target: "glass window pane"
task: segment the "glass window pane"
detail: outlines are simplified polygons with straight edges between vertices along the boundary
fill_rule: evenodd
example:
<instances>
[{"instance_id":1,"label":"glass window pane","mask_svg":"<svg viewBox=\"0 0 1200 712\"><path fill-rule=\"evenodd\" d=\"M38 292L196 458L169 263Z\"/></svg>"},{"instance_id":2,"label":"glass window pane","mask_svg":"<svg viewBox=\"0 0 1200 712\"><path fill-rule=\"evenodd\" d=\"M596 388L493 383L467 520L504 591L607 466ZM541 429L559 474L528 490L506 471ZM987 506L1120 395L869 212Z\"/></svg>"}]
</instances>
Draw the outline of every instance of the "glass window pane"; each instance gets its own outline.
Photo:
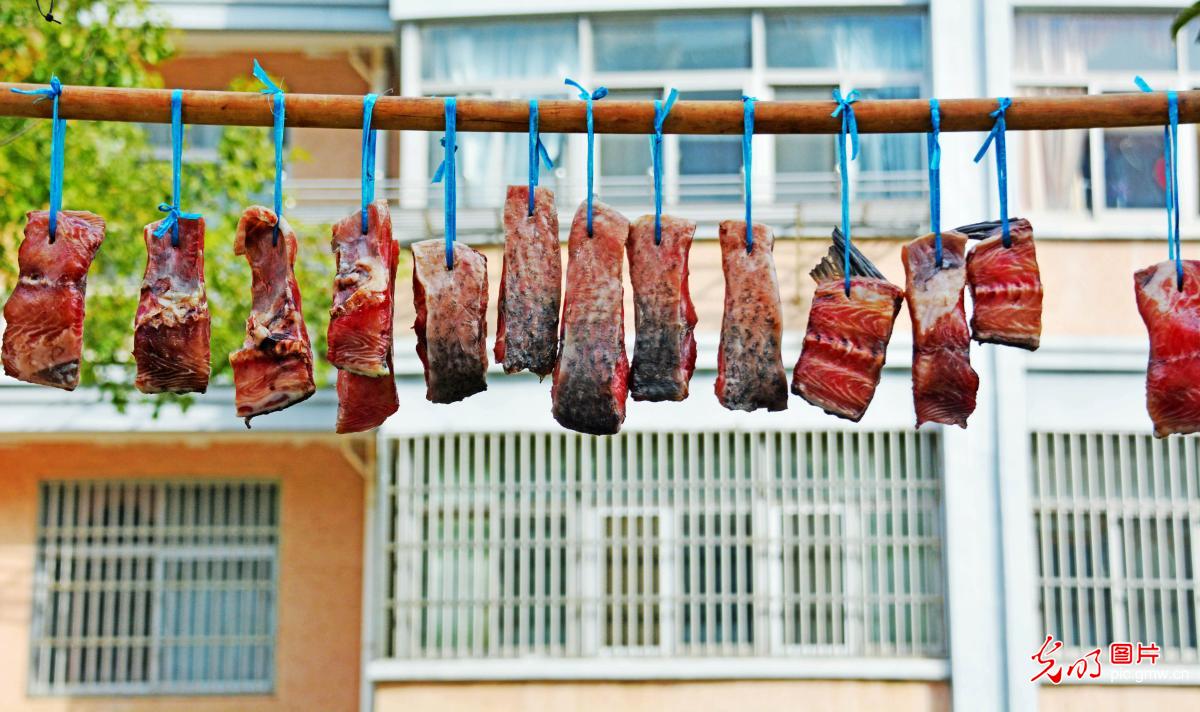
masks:
<instances>
[{"instance_id":1,"label":"glass window pane","mask_svg":"<svg viewBox=\"0 0 1200 712\"><path fill-rule=\"evenodd\" d=\"M571 19L557 20L505 21L498 22L429 24L421 27L422 78L429 80L469 84L504 78L560 78L578 71L577 22Z\"/></svg>"},{"instance_id":2,"label":"glass window pane","mask_svg":"<svg viewBox=\"0 0 1200 712\"><path fill-rule=\"evenodd\" d=\"M896 13L876 15L854 14L827 15L804 13L769 13L766 18L767 36L767 64L773 67L822 68L848 70L922 70L926 63L926 22L923 15L912 13Z\"/></svg>"},{"instance_id":3,"label":"glass window pane","mask_svg":"<svg viewBox=\"0 0 1200 712\"><path fill-rule=\"evenodd\" d=\"M1171 14L1129 14L1045 13L1021 12L1016 15L1014 32L1016 69L1023 71L1067 74L1090 71L1141 71L1170 70L1176 68L1176 55L1169 29L1171 21Z\"/></svg>"},{"instance_id":4,"label":"glass window pane","mask_svg":"<svg viewBox=\"0 0 1200 712\"><path fill-rule=\"evenodd\" d=\"M750 19L748 15L704 14L700 15L669 15L659 16L597 17L592 22L595 47L595 65L599 71L626 71L680 69L746 68L750 66Z\"/></svg>"},{"instance_id":5,"label":"glass window pane","mask_svg":"<svg viewBox=\"0 0 1200 712\"><path fill-rule=\"evenodd\" d=\"M1162 130L1155 128L1106 129L1103 137L1106 205L1111 208L1159 208L1165 205L1165 163Z\"/></svg>"},{"instance_id":6,"label":"glass window pane","mask_svg":"<svg viewBox=\"0 0 1200 712\"><path fill-rule=\"evenodd\" d=\"M726 136L682 135L678 139L679 147L680 200L686 201L742 200L741 178L742 158L740 137ZM680 100L739 100L742 92L734 90L720 91L701 91L680 93Z\"/></svg>"},{"instance_id":7,"label":"glass window pane","mask_svg":"<svg viewBox=\"0 0 1200 712\"><path fill-rule=\"evenodd\" d=\"M776 191L779 200L798 200L802 198L831 198L836 196L836 146L834 137L829 135L808 134L804 135L778 135L775 139ZM775 89L775 99L782 101L830 100L833 87L780 87Z\"/></svg>"},{"instance_id":8,"label":"glass window pane","mask_svg":"<svg viewBox=\"0 0 1200 712\"><path fill-rule=\"evenodd\" d=\"M1085 130L1064 131L1038 131L1022 132L1019 139L1022 159L1017 165L1021 174L1022 198L1022 210L1084 211L1091 209L1091 169L1089 132ZM1048 95L1086 95L1086 89L1081 87L1069 88L1051 88L1031 88L1021 91L1026 96Z\"/></svg>"},{"instance_id":9,"label":"glass window pane","mask_svg":"<svg viewBox=\"0 0 1200 712\"><path fill-rule=\"evenodd\" d=\"M651 158L648 137L644 135L628 135L606 134L596 136L597 151L599 152L597 190L604 200L614 204L644 199L653 189L650 170ZM661 89L615 90L609 93L609 98L615 100L650 100L663 98Z\"/></svg>"},{"instance_id":10,"label":"glass window pane","mask_svg":"<svg viewBox=\"0 0 1200 712\"><path fill-rule=\"evenodd\" d=\"M858 160L858 194L862 199L911 197L924 194L927 184L924 135L919 134L861 134L860 139L860 154ZM921 97L919 87L891 87L860 91L863 99L912 99ZM911 180L899 180L903 177Z\"/></svg>"}]
</instances>

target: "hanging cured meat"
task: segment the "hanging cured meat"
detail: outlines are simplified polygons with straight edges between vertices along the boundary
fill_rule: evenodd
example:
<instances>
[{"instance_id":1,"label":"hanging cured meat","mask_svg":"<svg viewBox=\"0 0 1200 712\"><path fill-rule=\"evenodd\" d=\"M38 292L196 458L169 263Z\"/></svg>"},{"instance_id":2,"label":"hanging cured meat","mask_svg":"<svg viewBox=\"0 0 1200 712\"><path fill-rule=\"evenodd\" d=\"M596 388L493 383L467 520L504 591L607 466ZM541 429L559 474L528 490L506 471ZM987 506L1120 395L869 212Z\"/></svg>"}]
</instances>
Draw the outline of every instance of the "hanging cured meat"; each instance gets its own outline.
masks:
<instances>
[{"instance_id":1,"label":"hanging cured meat","mask_svg":"<svg viewBox=\"0 0 1200 712\"><path fill-rule=\"evenodd\" d=\"M1176 433L1182 434L1200 432L1200 311L1200 261L1185 260L1182 290L1178 287L1176 267L1174 261L1164 261L1136 272L1134 276L1135 292L1138 308L1149 334L1150 347L1146 386L1147 406L1157 438Z\"/></svg>"},{"instance_id":2,"label":"hanging cured meat","mask_svg":"<svg viewBox=\"0 0 1200 712\"><path fill-rule=\"evenodd\" d=\"M546 188L536 187L533 215L529 214L529 186L508 186L504 210L505 246L497 309L497 329L494 356L508 374L527 369L543 378L552 372L557 355L562 275L558 219L553 192Z\"/></svg>"},{"instance_id":3,"label":"hanging cured meat","mask_svg":"<svg viewBox=\"0 0 1200 712\"><path fill-rule=\"evenodd\" d=\"M332 246L338 265L328 338L330 362L339 368L337 380L338 408L336 429L338 433L361 432L378 426L398 410L398 397L393 372L393 347L392 324L395 283L399 246L393 237L390 215L386 200L380 200L367 205L368 227L366 234L362 230L362 212L358 211L334 225Z\"/></svg>"},{"instance_id":4,"label":"hanging cured meat","mask_svg":"<svg viewBox=\"0 0 1200 712\"><path fill-rule=\"evenodd\" d=\"M3 310L5 321L2 350L2 359L6 375L32 383L72 390L79 384L79 368L82 351L85 296L87 272L105 236L105 220L85 210L58 212L55 241L49 242L48 211L32 211L27 214L23 240L18 251L19 279Z\"/></svg>"},{"instance_id":5,"label":"hanging cured meat","mask_svg":"<svg viewBox=\"0 0 1200 712\"><path fill-rule=\"evenodd\" d=\"M133 354L137 364L135 387L143 393L183 392L206 392L210 371L210 318L204 280L204 251L205 223L202 217L178 219L178 245L173 245L171 232L157 238L153 233L161 221L144 226L143 236L147 251L147 260L135 322Z\"/></svg>"},{"instance_id":6,"label":"hanging cured meat","mask_svg":"<svg viewBox=\"0 0 1200 712\"><path fill-rule=\"evenodd\" d=\"M967 239L965 235L952 231L943 231L943 262L939 269L935 259L935 235L929 234L912 241L901 249L906 275L906 297L913 330L913 388L918 427L927 421L964 427L975 408L979 380L969 361L970 336L964 312L965 263L964 255Z\"/></svg>"},{"instance_id":7,"label":"hanging cured meat","mask_svg":"<svg viewBox=\"0 0 1200 712\"><path fill-rule=\"evenodd\" d=\"M1043 291L1038 266L1032 228L1027 220L1018 218L1010 221L1010 247L1004 248L1000 222L989 222L960 227L957 231L980 241L967 256L967 278L972 297L973 311L971 318L972 336L977 341L1037 350L1040 339Z\"/></svg>"},{"instance_id":8,"label":"hanging cured meat","mask_svg":"<svg viewBox=\"0 0 1200 712\"><path fill-rule=\"evenodd\" d=\"M904 295L901 289L887 281L869 260L851 245L851 270L850 295L846 296L844 274L844 252L846 245L840 230L835 228L833 236L834 243L827 256L809 273L818 284L810 310L801 356L794 369L791 391L828 413L856 422L861 419L872 399L880 379L895 321Z\"/></svg>"},{"instance_id":9,"label":"hanging cured meat","mask_svg":"<svg viewBox=\"0 0 1200 712\"><path fill-rule=\"evenodd\" d=\"M774 237L769 228L760 224L753 224L753 249L745 247L746 226L744 221L728 220L720 224L719 235L725 284L724 310L718 355L718 372L715 387L717 398L726 409L752 411L763 408L774 411L787 409L788 385L781 355L782 310L772 253Z\"/></svg>"},{"instance_id":10,"label":"hanging cured meat","mask_svg":"<svg viewBox=\"0 0 1200 712\"><path fill-rule=\"evenodd\" d=\"M413 286L416 315L417 352L424 366L428 400L435 403L453 403L487 389L486 314L488 289L487 284L486 256L460 242L453 245L453 269L447 269L444 242L438 238L414 243L412 247L414 264Z\"/></svg>"},{"instance_id":11,"label":"hanging cured meat","mask_svg":"<svg viewBox=\"0 0 1200 712\"><path fill-rule=\"evenodd\" d=\"M655 222L653 214L640 217L632 226L628 242L628 257L635 311L636 338L630 378L630 393L636 401L679 401L687 398L689 381L695 369L696 357L696 341L693 333L697 318L688 286L688 257L696 227L695 222L669 216L661 217L661 241L655 245Z\"/></svg>"},{"instance_id":12,"label":"hanging cured meat","mask_svg":"<svg viewBox=\"0 0 1200 712\"><path fill-rule=\"evenodd\" d=\"M261 206L251 206L244 211L238 223L234 246L235 254L246 256L252 272L252 306L246 325L246 337L242 348L230 355L233 372L237 413L249 425L252 417L280 410L308 398L315 392L312 349L301 310L301 297L293 270L297 251L296 235L286 220L278 218L271 209ZM279 227L277 244L274 239L276 223Z\"/></svg>"},{"instance_id":13,"label":"hanging cured meat","mask_svg":"<svg viewBox=\"0 0 1200 712\"><path fill-rule=\"evenodd\" d=\"M614 209L597 201L593 209L593 236L587 235L587 205L581 205L574 216L568 242L568 265L561 334L560 355L554 371L552 395L554 417L563 426L576 431L600 435L617 433L625 417L629 370L624 343L622 264L629 228L629 221Z\"/></svg>"}]
</instances>

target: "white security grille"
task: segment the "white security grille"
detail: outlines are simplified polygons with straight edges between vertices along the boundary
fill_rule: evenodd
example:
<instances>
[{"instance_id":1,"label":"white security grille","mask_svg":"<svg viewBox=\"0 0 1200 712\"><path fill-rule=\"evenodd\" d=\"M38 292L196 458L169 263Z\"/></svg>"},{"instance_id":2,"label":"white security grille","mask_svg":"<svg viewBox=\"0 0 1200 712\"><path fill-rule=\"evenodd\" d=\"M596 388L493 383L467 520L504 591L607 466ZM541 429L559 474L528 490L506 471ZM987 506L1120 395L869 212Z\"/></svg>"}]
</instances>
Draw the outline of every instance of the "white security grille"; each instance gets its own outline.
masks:
<instances>
[{"instance_id":1,"label":"white security grille","mask_svg":"<svg viewBox=\"0 0 1200 712\"><path fill-rule=\"evenodd\" d=\"M31 641L30 691L35 694L230 693L269 692L273 682L278 526L278 486L260 482L49 481L41 484Z\"/></svg>"},{"instance_id":2,"label":"white security grille","mask_svg":"<svg viewBox=\"0 0 1200 712\"><path fill-rule=\"evenodd\" d=\"M1040 601L1045 634L1054 635L1072 653L1082 653L1115 641L1156 642L1162 649L1163 662L1200 663L1198 607L1200 596L1196 573L1200 563L1200 454L1197 437L1154 439L1148 435L1114 434L1035 433L1032 437L1032 459L1035 541L1039 542Z\"/></svg>"},{"instance_id":3,"label":"white security grille","mask_svg":"<svg viewBox=\"0 0 1200 712\"><path fill-rule=\"evenodd\" d=\"M381 510L388 563L382 594L384 634L379 656L394 659L472 659L533 656L559 658L630 656L793 656L816 655L937 657L945 655L938 434L905 432L709 432L705 433L629 433L603 439L569 433L483 433L403 437L389 444Z\"/></svg>"}]
</instances>

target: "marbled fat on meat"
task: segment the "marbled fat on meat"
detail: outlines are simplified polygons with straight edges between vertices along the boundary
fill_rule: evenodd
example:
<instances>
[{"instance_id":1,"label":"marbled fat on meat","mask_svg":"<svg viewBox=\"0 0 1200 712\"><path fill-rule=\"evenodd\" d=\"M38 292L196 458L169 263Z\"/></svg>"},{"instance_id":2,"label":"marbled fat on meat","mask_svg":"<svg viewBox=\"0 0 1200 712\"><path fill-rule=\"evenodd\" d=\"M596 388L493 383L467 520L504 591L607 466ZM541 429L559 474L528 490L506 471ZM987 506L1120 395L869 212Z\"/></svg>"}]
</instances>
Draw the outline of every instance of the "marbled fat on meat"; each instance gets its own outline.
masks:
<instances>
[{"instance_id":1,"label":"marbled fat on meat","mask_svg":"<svg viewBox=\"0 0 1200 712\"><path fill-rule=\"evenodd\" d=\"M1146 384L1147 408L1157 437L1200 432L1200 261L1185 260L1183 288L1179 290L1175 263L1167 260L1143 269L1134 274L1136 300L1139 312L1148 330L1150 348Z\"/></svg>"},{"instance_id":2,"label":"marbled fat on meat","mask_svg":"<svg viewBox=\"0 0 1200 712\"><path fill-rule=\"evenodd\" d=\"M527 369L543 377L551 373L557 356L562 277L558 216L552 190L536 187L533 215L529 214L529 186L508 186L504 212L505 246L499 290L497 316L497 332L494 351L496 362L502 365L507 374Z\"/></svg>"},{"instance_id":3,"label":"marbled fat on meat","mask_svg":"<svg viewBox=\"0 0 1200 712\"><path fill-rule=\"evenodd\" d=\"M689 220L664 215L661 219L661 241L656 245L654 215L645 215L631 226L627 250L635 313L636 335L630 378L630 392L635 401L679 401L686 398L696 362L696 342L694 333L697 317L690 295L688 280L688 261L696 224Z\"/></svg>"},{"instance_id":4,"label":"marbled fat on meat","mask_svg":"<svg viewBox=\"0 0 1200 712\"><path fill-rule=\"evenodd\" d=\"M417 352L424 366L428 400L435 403L453 403L487 389L486 314L488 294L486 256L460 242L453 245L453 269L446 269L444 242L440 238L413 243L413 286L416 317Z\"/></svg>"},{"instance_id":5,"label":"marbled fat on meat","mask_svg":"<svg viewBox=\"0 0 1200 712\"><path fill-rule=\"evenodd\" d=\"M971 320L972 335L976 341L1036 350L1040 343L1043 292L1031 225L1026 219L1017 219L1010 222L1010 247L1004 247L999 227L987 238L976 244L967 256L967 277L972 297L973 309Z\"/></svg>"},{"instance_id":6,"label":"marbled fat on meat","mask_svg":"<svg viewBox=\"0 0 1200 712\"><path fill-rule=\"evenodd\" d=\"M83 342L84 310L87 272L105 236L105 221L101 218L86 211L60 211L58 215L55 241L49 241L49 211L32 211L27 214L23 240L18 251L19 274L16 286L4 306L5 327L1 351L5 374L30 383L72 390L78 385Z\"/></svg>"}]
</instances>

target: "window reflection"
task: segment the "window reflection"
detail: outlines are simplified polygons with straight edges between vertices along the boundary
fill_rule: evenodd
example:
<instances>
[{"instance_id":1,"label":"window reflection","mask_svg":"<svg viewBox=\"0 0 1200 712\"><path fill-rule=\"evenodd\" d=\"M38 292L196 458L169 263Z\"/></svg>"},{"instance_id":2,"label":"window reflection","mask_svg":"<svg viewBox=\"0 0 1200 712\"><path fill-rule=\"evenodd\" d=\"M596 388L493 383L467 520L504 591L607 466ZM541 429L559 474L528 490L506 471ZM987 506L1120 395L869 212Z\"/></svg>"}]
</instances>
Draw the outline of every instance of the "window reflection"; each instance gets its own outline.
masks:
<instances>
[{"instance_id":1,"label":"window reflection","mask_svg":"<svg viewBox=\"0 0 1200 712\"><path fill-rule=\"evenodd\" d=\"M640 70L749 68L750 64L750 18L748 14L730 15L707 14L703 15L686 15L595 17L592 23L596 55L596 68L601 71L636 71Z\"/></svg>"},{"instance_id":2,"label":"window reflection","mask_svg":"<svg viewBox=\"0 0 1200 712\"><path fill-rule=\"evenodd\" d=\"M874 15L851 14L823 15L804 13L769 13L766 18L767 62L770 67L820 68L848 70L924 70L926 57L926 23L924 15L899 13Z\"/></svg>"}]
</instances>

